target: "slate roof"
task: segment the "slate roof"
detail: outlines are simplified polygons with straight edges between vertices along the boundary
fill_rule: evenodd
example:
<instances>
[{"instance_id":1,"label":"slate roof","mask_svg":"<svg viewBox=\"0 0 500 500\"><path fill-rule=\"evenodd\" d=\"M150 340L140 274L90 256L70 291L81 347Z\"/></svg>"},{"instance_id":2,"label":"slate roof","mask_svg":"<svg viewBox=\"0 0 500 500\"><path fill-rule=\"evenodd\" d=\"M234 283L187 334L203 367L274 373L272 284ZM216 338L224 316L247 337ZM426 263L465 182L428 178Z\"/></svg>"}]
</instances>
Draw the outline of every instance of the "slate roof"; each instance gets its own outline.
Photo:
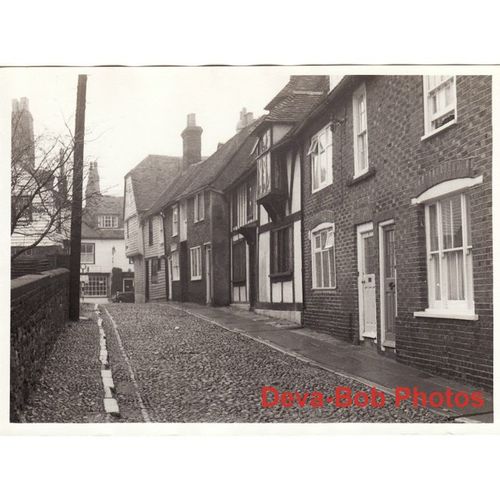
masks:
<instances>
[{"instance_id":1,"label":"slate roof","mask_svg":"<svg viewBox=\"0 0 500 500\"><path fill-rule=\"evenodd\" d=\"M130 176L132 180L133 189L137 211L139 213L147 211L166 187L177 177L182 165L182 158L180 157L157 155L149 155L144 159L138 165L126 174L126 177Z\"/></svg>"},{"instance_id":2,"label":"slate roof","mask_svg":"<svg viewBox=\"0 0 500 500\"><path fill-rule=\"evenodd\" d=\"M259 118L236 134L206 159L183 169L173 182L168 186L158 198L146 215L151 215L159 212L166 206L188 196L193 195L197 192L207 187L217 185L219 189L224 189L220 186L226 185L224 180L219 180L219 176L224 172L224 178L231 173L228 166L241 161L249 155L255 143L255 138L251 135L257 126L261 123L263 118Z\"/></svg>"},{"instance_id":3,"label":"slate roof","mask_svg":"<svg viewBox=\"0 0 500 500\"><path fill-rule=\"evenodd\" d=\"M95 198L84 208L82 216L82 238L87 239L124 239L123 220L123 206L124 198L113 196L101 196ZM118 229L99 229L97 226L97 215L114 215L118 216Z\"/></svg>"}]
</instances>

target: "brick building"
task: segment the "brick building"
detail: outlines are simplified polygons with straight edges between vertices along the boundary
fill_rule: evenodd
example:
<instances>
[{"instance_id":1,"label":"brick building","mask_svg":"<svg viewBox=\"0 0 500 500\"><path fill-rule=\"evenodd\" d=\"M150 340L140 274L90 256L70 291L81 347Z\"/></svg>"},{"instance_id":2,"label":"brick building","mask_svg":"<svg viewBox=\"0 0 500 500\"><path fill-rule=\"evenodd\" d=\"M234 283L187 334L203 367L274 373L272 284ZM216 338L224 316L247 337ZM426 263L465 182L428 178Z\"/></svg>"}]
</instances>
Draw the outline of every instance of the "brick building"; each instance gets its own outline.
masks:
<instances>
[{"instance_id":1,"label":"brick building","mask_svg":"<svg viewBox=\"0 0 500 500\"><path fill-rule=\"evenodd\" d=\"M304 169L302 182L303 222L304 325L351 342L375 345L378 351L420 368L492 389L493 356L491 175L492 169L491 76L349 76L343 78L327 97L294 131L295 138L301 143Z\"/></svg>"},{"instance_id":2,"label":"brick building","mask_svg":"<svg viewBox=\"0 0 500 500\"><path fill-rule=\"evenodd\" d=\"M184 164L181 172L171 185L163 192L149 212L148 216L156 216L163 213L165 245L165 252L167 260L168 296L169 300L194 302L215 305L228 305L230 301L229 284L229 236L228 232L229 216L229 206L223 190L226 185L226 174L230 172L241 162L245 162L255 142L251 134L258 122L254 122L251 114L245 111L238 126L238 132L206 159L201 159L200 140L201 128L196 126L194 115L188 115L188 125L182 134L185 153L189 151L189 160Z\"/></svg>"}]
</instances>

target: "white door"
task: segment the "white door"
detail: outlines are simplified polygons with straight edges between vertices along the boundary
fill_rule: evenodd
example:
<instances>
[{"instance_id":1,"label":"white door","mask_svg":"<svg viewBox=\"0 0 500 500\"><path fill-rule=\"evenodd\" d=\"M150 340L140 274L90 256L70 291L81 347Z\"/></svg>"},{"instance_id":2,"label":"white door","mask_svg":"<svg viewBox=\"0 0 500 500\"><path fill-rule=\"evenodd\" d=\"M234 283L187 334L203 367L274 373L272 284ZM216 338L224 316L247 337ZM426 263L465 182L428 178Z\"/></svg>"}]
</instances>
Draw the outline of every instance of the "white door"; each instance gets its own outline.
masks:
<instances>
[{"instance_id":1,"label":"white door","mask_svg":"<svg viewBox=\"0 0 500 500\"><path fill-rule=\"evenodd\" d=\"M172 300L172 258L170 255L168 258L168 300Z\"/></svg>"},{"instance_id":2,"label":"white door","mask_svg":"<svg viewBox=\"0 0 500 500\"><path fill-rule=\"evenodd\" d=\"M206 273L206 303L211 305L212 299L212 271L211 266L212 262L211 261L211 247L210 243L205 245L205 249L206 267L205 265Z\"/></svg>"},{"instance_id":3,"label":"white door","mask_svg":"<svg viewBox=\"0 0 500 500\"><path fill-rule=\"evenodd\" d=\"M357 227L358 249L358 287L360 338L376 338L377 330L376 305L376 294L375 271L377 263L374 238L372 223L362 225Z\"/></svg>"}]
</instances>

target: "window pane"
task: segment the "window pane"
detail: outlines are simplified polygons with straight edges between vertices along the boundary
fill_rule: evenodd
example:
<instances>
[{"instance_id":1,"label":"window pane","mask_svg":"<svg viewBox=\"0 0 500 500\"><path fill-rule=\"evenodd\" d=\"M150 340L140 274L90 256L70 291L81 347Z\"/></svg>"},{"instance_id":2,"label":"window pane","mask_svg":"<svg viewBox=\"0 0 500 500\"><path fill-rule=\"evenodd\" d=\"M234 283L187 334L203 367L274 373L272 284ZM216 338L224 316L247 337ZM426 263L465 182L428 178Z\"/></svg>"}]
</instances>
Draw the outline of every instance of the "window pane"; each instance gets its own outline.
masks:
<instances>
[{"instance_id":1,"label":"window pane","mask_svg":"<svg viewBox=\"0 0 500 500\"><path fill-rule=\"evenodd\" d=\"M462 223L461 200L461 195L457 195L451 198L452 215L453 229L453 247L455 248L462 247L463 243L462 228Z\"/></svg>"},{"instance_id":2,"label":"window pane","mask_svg":"<svg viewBox=\"0 0 500 500\"><path fill-rule=\"evenodd\" d=\"M432 204L429 208L430 232L430 247L431 251L438 251L438 240L437 217L437 206Z\"/></svg>"},{"instance_id":3,"label":"window pane","mask_svg":"<svg viewBox=\"0 0 500 500\"><path fill-rule=\"evenodd\" d=\"M323 284L324 287L329 287L330 285L329 281L330 273L329 256L329 252L327 251L323 251L321 255L322 256Z\"/></svg>"},{"instance_id":4,"label":"window pane","mask_svg":"<svg viewBox=\"0 0 500 500\"><path fill-rule=\"evenodd\" d=\"M464 287L463 264L463 255L462 251L454 251L456 252L451 252L446 255L448 278L448 300L464 300Z\"/></svg>"},{"instance_id":5,"label":"window pane","mask_svg":"<svg viewBox=\"0 0 500 500\"><path fill-rule=\"evenodd\" d=\"M464 200L466 207L467 237L467 245L470 246L472 245L471 231L471 227L470 206L470 202L469 197L465 194L464 199Z\"/></svg>"},{"instance_id":6,"label":"window pane","mask_svg":"<svg viewBox=\"0 0 500 500\"><path fill-rule=\"evenodd\" d=\"M441 201L441 206L442 229L443 235L443 245L444 249L452 248L452 216L451 199Z\"/></svg>"},{"instance_id":7,"label":"window pane","mask_svg":"<svg viewBox=\"0 0 500 500\"><path fill-rule=\"evenodd\" d=\"M435 300L441 300L441 293L440 270L440 259L439 255L431 255L431 271L433 275L434 279L434 290Z\"/></svg>"},{"instance_id":8,"label":"window pane","mask_svg":"<svg viewBox=\"0 0 500 500\"><path fill-rule=\"evenodd\" d=\"M316 274L316 287L322 287L322 267L321 256L321 252L316 252L315 255L315 264L316 270L315 268Z\"/></svg>"},{"instance_id":9,"label":"window pane","mask_svg":"<svg viewBox=\"0 0 500 500\"><path fill-rule=\"evenodd\" d=\"M328 251L330 267L330 286L335 286L335 278L334 274L335 270L334 259L334 250L333 245Z\"/></svg>"},{"instance_id":10,"label":"window pane","mask_svg":"<svg viewBox=\"0 0 500 500\"><path fill-rule=\"evenodd\" d=\"M316 249L320 249L321 247L321 236L322 235L319 234L315 235L315 247Z\"/></svg>"}]
</instances>

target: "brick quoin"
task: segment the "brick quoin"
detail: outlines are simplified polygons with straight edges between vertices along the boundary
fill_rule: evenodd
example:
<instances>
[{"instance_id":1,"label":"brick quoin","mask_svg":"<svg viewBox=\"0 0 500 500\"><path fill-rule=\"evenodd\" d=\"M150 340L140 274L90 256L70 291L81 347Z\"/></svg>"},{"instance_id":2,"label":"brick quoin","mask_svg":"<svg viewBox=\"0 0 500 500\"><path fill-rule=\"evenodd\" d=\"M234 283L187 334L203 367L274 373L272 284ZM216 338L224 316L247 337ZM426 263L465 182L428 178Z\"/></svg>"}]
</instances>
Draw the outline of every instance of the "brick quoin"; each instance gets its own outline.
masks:
<instances>
[{"instance_id":1,"label":"brick quoin","mask_svg":"<svg viewBox=\"0 0 500 500\"><path fill-rule=\"evenodd\" d=\"M491 175L492 171L492 93L490 76L456 76L457 123L424 140L423 82L421 76L372 76L354 78L332 102L323 105L324 111L309 122L301 134L303 169L303 221L304 325L355 344L359 340L356 225L373 221L377 264L379 262L378 222L394 218L397 271L396 353L389 349L383 353L395 355L397 360L433 373L470 383L489 390L493 388L492 207ZM473 281L476 321L415 317L413 313L428 308L427 270L423 205L411 205L411 199L430 187L442 181L460 177L475 177L483 174L483 183L469 189L472 241ZM337 289L328 291L312 290L312 282L310 231L320 222L335 222ZM334 124L332 156L333 184L316 193L311 194L311 172L309 158L306 154L311 136L333 119ZM363 81L367 89L368 154L371 175L358 182L352 182L354 169L352 93ZM377 315L377 335L380 340L380 278L378 264L376 273Z\"/></svg>"}]
</instances>

